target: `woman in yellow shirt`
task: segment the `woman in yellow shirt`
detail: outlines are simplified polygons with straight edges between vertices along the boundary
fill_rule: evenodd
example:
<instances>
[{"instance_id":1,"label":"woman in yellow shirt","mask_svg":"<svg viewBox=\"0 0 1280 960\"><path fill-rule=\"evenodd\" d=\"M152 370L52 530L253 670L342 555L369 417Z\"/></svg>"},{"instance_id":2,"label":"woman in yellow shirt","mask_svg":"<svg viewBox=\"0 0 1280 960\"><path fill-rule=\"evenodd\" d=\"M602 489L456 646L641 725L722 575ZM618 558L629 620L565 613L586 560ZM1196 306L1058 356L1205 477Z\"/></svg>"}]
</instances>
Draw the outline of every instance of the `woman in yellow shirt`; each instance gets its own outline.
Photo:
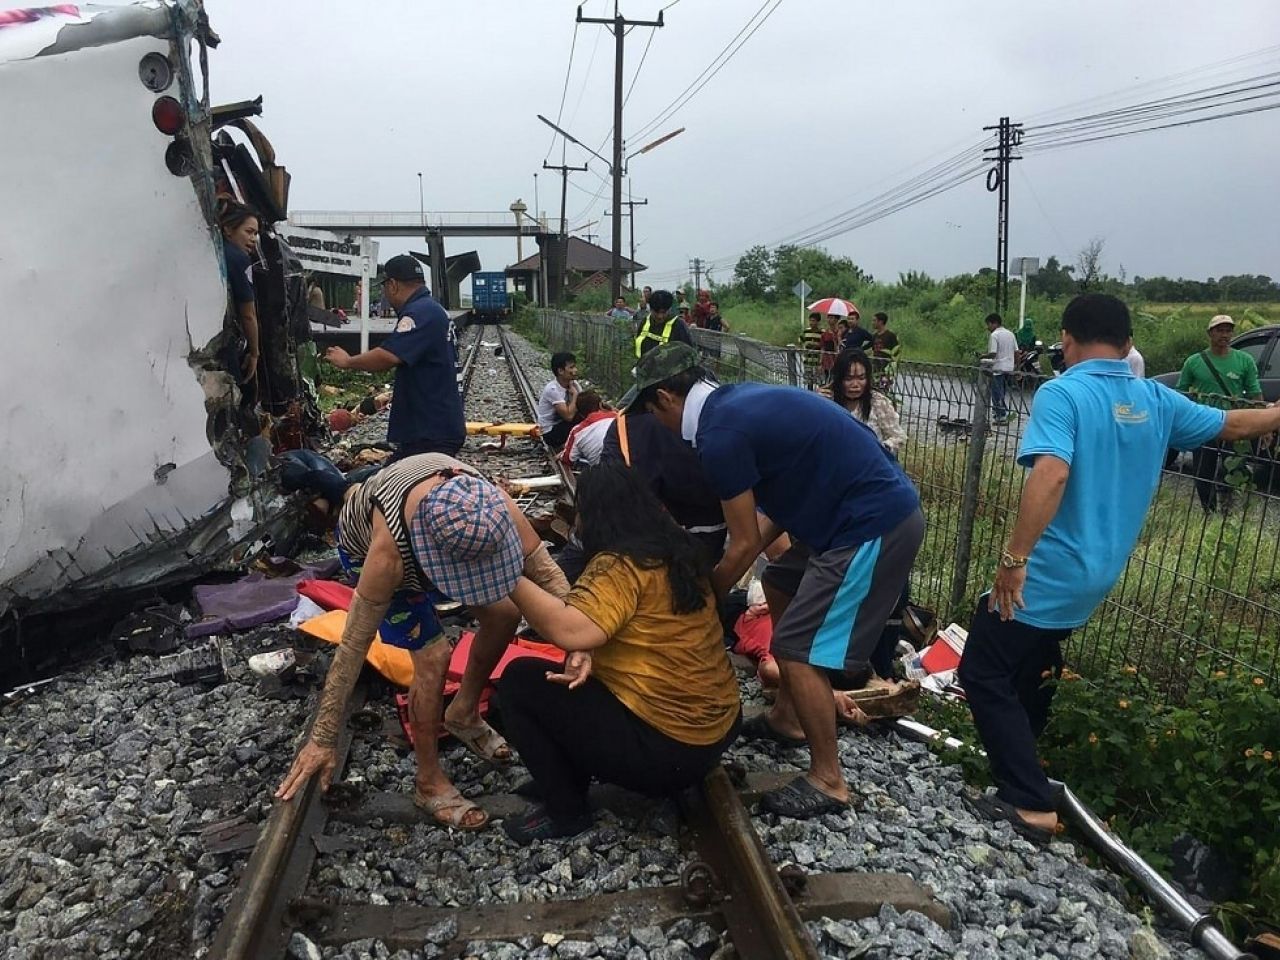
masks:
<instances>
[{"instance_id":1,"label":"woman in yellow shirt","mask_svg":"<svg viewBox=\"0 0 1280 960\"><path fill-rule=\"evenodd\" d=\"M655 796L671 794L698 782L719 760L741 726L737 680L725 652L704 550L674 522L639 478L622 465L600 465L583 475L576 493L580 533L588 565L563 601L522 577L511 596L531 626L569 654L559 672L548 670L545 660L521 659L508 665L497 686L508 735L531 774L541 802L503 824L507 833L518 842L576 835L592 825L586 790L593 779Z\"/></svg>"}]
</instances>

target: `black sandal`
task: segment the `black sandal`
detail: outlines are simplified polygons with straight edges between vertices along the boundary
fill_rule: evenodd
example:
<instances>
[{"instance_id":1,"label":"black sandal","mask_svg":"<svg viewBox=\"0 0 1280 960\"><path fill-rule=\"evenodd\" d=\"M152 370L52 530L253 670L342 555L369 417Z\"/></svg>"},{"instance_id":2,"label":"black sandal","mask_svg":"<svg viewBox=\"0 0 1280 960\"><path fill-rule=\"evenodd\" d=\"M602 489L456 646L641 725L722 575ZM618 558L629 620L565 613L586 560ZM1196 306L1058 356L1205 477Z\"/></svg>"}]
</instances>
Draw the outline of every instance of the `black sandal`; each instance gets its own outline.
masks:
<instances>
[{"instance_id":1,"label":"black sandal","mask_svg":"<svg viewBox=\"0 0 1280 960\"><path fill-rule=\"evenodd\" d=\"M770 812L796 819L805 819L830 813L839 813L848 809L849 804L838 800L824 793L812 784L805 776L801 775L782 787L763 794L760 799L761 807Z\"/></svg>"},{"instance_id":2,"label":"black sandal","mask_svg":"<svg viewBox=\"0 0 1280 960\"><path fill-rule=\"evenodd\" d=\"M1019 814L1016 807L993 794L982 794L975 797L965 794L965 801L971 809L985 819L998 822L1002 821L1009 823L1015 833L1033 843L1043 846L1052 841L1054 835L1051 831L1031 825Z\"/></svg>"},{"instance_id":3,"label":"black sandal","mask_svg":"<svg viewBox=\"0 0 1280 960\"><path fill-rule=\"evenodd\" d=\"M790 748L806 746L806 739L792 737L776 729L768 720L768 712L764 711L744 720L740 728L739 737L748 740L761 740L770 741Z\"/></svg>"}]
</instances>

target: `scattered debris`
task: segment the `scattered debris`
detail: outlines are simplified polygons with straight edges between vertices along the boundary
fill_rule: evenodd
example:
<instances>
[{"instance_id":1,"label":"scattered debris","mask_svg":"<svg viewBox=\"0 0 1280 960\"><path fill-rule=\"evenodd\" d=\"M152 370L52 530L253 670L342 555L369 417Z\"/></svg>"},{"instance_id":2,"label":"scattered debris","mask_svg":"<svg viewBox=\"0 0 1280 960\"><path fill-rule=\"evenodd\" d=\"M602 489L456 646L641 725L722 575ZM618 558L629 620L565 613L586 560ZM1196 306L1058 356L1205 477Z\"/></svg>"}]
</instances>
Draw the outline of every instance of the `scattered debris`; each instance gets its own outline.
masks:
<instances>
[{"instance_id":1,"label":"scattered debris","mask_svg":"<svg viewBox=\"0 0 1280 960\"><path fill-rule=\"evenodd\" d=\"M199 684L216 687L226 679L228 664L226 642L216 638L207 644L197 648L161 657L158 663L160 669L145 678L146 682L171 681L181 684Z\"/></svg>"}]
</instances>

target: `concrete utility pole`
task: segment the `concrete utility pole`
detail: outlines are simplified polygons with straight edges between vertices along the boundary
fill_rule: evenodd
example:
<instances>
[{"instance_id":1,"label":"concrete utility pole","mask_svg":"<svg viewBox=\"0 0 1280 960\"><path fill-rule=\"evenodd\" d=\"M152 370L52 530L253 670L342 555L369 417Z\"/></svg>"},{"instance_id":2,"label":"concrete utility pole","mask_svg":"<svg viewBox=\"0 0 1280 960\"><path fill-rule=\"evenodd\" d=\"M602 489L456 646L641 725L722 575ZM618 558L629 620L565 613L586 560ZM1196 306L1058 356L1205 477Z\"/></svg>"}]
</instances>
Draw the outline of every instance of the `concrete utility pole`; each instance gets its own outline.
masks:
<instances>
[{"instance_id":1,"label":"concrete utility pole","mask_svg":"<svg viewBox=\"0 0 1280 960\"><path fill-rule=\"evenodd\" d=\"M997 146L984 149L984 159L994 160L995 164L988 172L986 185L989 192L998 192L998 214L996 310L1003 315L1008 309L1009 257L1009 178L1011 161L1022 158L1013 154L1013 150L1021 144L1023 136L1022 125L1011 123L1008 117L1001 117L998 125L983 127L988 131L995 130L998 134Z\"/></svg>"},{"instance_id":2,"label":"concrete utility pole","mask_svg":"<svg viewBox=\"0 0 1280 960\"><path fill-rule=\"evenodd\" d=\"M544 160L542 165L544 169L560 171L562 178L562 193L560 215L559 245L561 250L560 257L561 263L555 301L559 304L563 299L565 285L567 281L567 255L568 251L566 210L567 200L567 177L569 172L584 172L588 170L588 166L556 165L550 165Z\"/></svg>"},{"instance_id":3,"label":"concrete utility pole","mask_svg":"<svg viewBox=\"0 0 1280 960\"><path fill-rule=\"evenodd\" d=\"M703 261L699 258L694 257L690 263L690 269L694 277L695 289L695 294L702 289L702 285L701 280L703 272Z\"/></svg>"},{"instance_id":4,"label":"concrete utility pole","mask_svg":"<svg viewBox=\"0 0 1280 960\"><path fill-rule=\"evenodd\" d=\"M612 175L613 181L612 207L613 219L611 285L611 298L616 300L621 295L622 277L621 263L622 235L622 223L623 129L622 125L623 99L624 39L628 27L641 26L660 28L664 25L661 10L656 21L628 20L619 13L615 2L615 15L611 18L587 18L582 15L582 6L578 7L576 22L604 25L610 29L615 39L615 71Z\"/></svg>"},{"instance_id":5,"label":"concrete utility pole","mask_svg":"<svg viewBox=\"0 0 1280 960\"><path fill-rule=\"evenodd\" d=\"M636 276L634 266L636 259L635 223L634 214L634 207L648 205L648 199L636 200L631 197L630 181L628 177L628 199L622 203L629 208L623 216L629 218L630 236L630 259L632 263L632 268L630 272L630 286L634 290L636 283ZM605 216L613 215L606 211Z\"/></svg>"}]
</instances>

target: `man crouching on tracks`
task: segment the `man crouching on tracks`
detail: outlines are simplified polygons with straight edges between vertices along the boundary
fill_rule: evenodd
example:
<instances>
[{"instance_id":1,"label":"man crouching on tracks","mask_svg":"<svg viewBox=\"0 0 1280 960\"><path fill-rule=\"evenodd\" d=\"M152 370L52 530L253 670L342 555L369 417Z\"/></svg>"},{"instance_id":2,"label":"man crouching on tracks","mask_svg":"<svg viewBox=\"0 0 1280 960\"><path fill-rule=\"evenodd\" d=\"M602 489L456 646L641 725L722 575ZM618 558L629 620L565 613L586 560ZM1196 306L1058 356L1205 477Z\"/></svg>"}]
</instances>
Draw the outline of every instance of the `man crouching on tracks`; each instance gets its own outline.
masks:
<instances>
[{"instance_id":1,"label":"man crouching on tracks","mask_svg":"<svg viewBox=\"0 0 1280 960\"><path fill-rule=\"evenodd\" d=\"M566 596L569 585L535 532L510 498L469 466L444 454L419 454L394 463L362 483L349 486L333 465L311 453L289 455L281 477L285 486L313 491L330 519L336 519L340 556L359 576L341 640L330 667L311 734L274 796L288 801L316 772L327 791L335 763L334 746L350 695L376 631L384 642L410 650L414 671L408 702L417 764L415 803L442 824L472 831L485 825L488 815L453 786L439 765L438 737L445 676L451 652L430 600L433 593L468 605L479 626L459 690L443 717L444 727L477 755L501 763L511 759L511 749L499 734L479 717L479 698L489 676L518 625L520 615L509 595L522 574L557 596Z\"/></svg>"},{"instance_id":2,"label":"man crouching on tracks","mask_svg":"<svg viewBox=\"0 0 1280 960\"><path fill-rule=\"evenodd\" d=\"M766 568L762 581L775 626L771 648L781 670L780 692L772 710L743 724L740 735L799 745L801 733L812 751L809 772L761 798L766 810L801 819L845 809L850 795L837 754L836 708L827 671L863 671L898 600L925 532L918 495L902 470L887 456L872 431L822 396L796 388L747 383L719 386L708 380L696 350L684 344L665 344L645 354L637 364L637 409L649 409L663 426L693 443L710 483L721 499L730 542L711 579L721 597L783 531L791 536L794 546ZM759 523L757 508L769 519Z\"/></svg>"},{"instance_id":3,"label":"man crouching on tracks","mask_svg":"<svg viewBox=\"0 0 1280 960\"><path fill-rule=\"evenodd\" d=\"M1215 439L1229 441L1260 436L1280 428L1280 409L1224 411L1193 402L1154 381L1134 377L1125 359L1131 344L1131 319L1124 303L1109 295L1085 294L1070 301L1062 316L1062 339L1068 372L1037 390L1018 461L1029 469L1014 529L1000 557L992 591L979 599L958 671L998 789L969 802L985 816L1008 821L1020 835L1037 842L1049 841L1057 827L1054 796L1036 753L1035 739L1046 725L1054 686L1043 681L1062 667L1061 642L1086 621L1123 572L1157 488L1167 448L1194 449Z\"/></svg>"}]
</instances>

